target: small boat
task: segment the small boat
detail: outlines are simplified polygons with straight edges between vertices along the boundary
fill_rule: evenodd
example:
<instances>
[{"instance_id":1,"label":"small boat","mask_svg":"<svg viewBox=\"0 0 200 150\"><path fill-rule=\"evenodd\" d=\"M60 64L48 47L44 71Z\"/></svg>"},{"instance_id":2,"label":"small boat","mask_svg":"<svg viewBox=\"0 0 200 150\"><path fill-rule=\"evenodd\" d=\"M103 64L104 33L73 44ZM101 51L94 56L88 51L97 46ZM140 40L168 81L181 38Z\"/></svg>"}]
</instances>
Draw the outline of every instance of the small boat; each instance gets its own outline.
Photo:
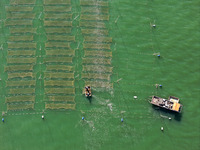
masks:
<instances>
[{"instance_id":1,"label":"small boat","mask_svg":"<svg viewBox=\"0 0 200 150\"><path fill-rule=\"evenodd\" d=\"M172 96L171 96L167 99L161 98L157 96L152 96L152 99L150 103L156 106L169 110L176 112L181 113L183 105L179 103L179 98Z\"/></svg>"},{"instance_id":2,"label":"small boat","mask_svg":"<svg viewBox=\"0 0 200 150\"><path fill-rule=\"evenodd\" d=\"M85 86L85 96L89 98L90 97L92 96L91 87L89 86Z\"/></svg>"}]
</instances>

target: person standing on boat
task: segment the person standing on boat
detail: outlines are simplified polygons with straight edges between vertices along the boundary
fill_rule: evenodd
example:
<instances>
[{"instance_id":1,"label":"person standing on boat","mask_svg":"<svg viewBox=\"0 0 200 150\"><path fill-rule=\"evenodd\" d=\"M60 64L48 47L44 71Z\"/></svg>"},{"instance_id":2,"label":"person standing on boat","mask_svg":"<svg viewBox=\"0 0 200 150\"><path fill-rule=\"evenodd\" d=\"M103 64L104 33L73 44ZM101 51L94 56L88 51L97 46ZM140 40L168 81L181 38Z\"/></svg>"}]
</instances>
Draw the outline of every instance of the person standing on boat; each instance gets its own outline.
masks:
<instances>
[{"instance_id":1,"label":"person standing on boat","mask_svg":"<svg viewBox=\"0 0 200 150\"><path fill-rule=\"evenodd\" d=\"M89 87L87 85L85 88L88 93L89 93Z\"/></svg>"}]
</instances>

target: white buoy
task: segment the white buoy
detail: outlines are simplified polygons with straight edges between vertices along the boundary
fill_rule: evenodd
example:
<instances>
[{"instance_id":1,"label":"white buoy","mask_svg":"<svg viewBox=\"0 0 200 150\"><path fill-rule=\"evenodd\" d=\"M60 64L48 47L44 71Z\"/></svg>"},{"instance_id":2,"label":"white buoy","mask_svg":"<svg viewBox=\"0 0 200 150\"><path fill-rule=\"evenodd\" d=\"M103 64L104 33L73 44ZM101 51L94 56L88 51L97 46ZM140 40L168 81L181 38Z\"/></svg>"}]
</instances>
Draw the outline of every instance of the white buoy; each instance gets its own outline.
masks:
<instances>
[{"instance_id":1,"label":"white buoy","mask_svg":"<svg viewBox=\"0 0 200 150\"><path fill-rule=\"evenodd\" d=\"M137 99L137 96L134 96L134 99Z\"/></svg>"},{"instance_id":2,"label":"white buoy","mask_svg":"<svg viewBox=\"0 0 200 150\"><path fill-rule=\"evenodd\" d=\"M44 119L44 115L42 115L42 119Z\"/></svg>"},{"instance_id":3,"label":"white buoy","mask_svg":"<svg viewBox=\"0 0 200 150\"><path fill-rule=\"evenodd\" d=\"M161 127L161 131L164 131L164 129L165 128Z\"/></svg>"}]
</instances>

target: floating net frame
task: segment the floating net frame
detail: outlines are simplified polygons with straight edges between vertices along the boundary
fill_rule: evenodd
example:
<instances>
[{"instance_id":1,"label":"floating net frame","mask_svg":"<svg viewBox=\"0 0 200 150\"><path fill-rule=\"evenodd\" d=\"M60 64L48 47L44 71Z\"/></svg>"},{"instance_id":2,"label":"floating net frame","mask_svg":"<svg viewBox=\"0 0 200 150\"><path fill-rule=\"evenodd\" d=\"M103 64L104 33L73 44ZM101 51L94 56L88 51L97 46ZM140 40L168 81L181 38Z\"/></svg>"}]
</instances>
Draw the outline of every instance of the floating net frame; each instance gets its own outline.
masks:
<instances>
[{"instance_id":1,"label":"floating net frame","mask_svg":"<svg viewBox=\"0 0 200 150\"><path fill-rule=\"evenodd\" d=\"M48 96L47 98L48 100L46 101L52 102L50 101L55 102L75 102L75 97L73 96Z\"/></svg>"},{"instance_id":2,"label":"floating net frame","mask_svg":"<svg viewBox=\"0 0 200 150\"><path fill-rule=\"evenodd\" d=\"M75 108L76 104L71 104L57 103L46 103L45 106L46 109L54 109L52 110L59 109L68 109L75 110Z\"/></svg>"},{"instance_id":3,"label":"floating net frame","mask_svg":"<svg viewBox=\"0 0 200 150\"><path fill-rule=\"evenodd\" d=\"M97 6L108 7L109 5L110 4L106 1L91 1L87 0L89 1L81 0L80 1L80 5L85 6Z\"/></svg>"},{"instance_id":4,"label":"floating net frame","mask_svg":"<svg viewBox=\"0 0 200 150\"><path fill-rule=\"evenodd\" d=\"M12 87L28 87L35 86L36 85L36 81L34 80L19 80L17 81L6 81L6 86L9 87L9 86Z\"/></svg>"},{"instance_id":5,"label":"floating net frame","mask_svg":"<svg viewBox=\"0 0 200 150\"><path fill-rule=\"evenodd\" d=\"M61 78L74 79L74 73L59 72L44 72L44 78Z\"/></svg>"},{"instance_id":6,"label":"floating net frame","mask_svg":"<svg viewBox=\"0 0 200 150\"><path fill-rule=\"evenodd\" d=\"M23 71L33 71L33 65L8 65L4 67L4 71L6 72L10 72Z\"/></svg>"},{"instance_id":7,"label":"floating net frame","mask_svg":"<svg viewBox=\"0 0 200 150\"><path fill-rule=\"evenodd\" d=\"M112 38L111 37L107 37L103 36L105 37L101 36L84 36L84 42L89 42L102 43L112 43Z\"/></svg>"},{"instance_id":8,"label":"floating net frame","mask_svg":"<svg viewBox=\"0 0 200 150\"><path fill-rule=\"evenodd\" d=\"M64 13L59 13L57 14L53 13L49 13L47 12L43 15L45 16L45 20L72 20L72 14Z\"/></svg>"},{"instance_id":9,"label":"floating net frame","mask_svg":"<svg viewBox=\"0 0 200 150\"><path fill-rule=\"evenodd\" d=\"M44 5L71 5L71 0L64 0L66 1L60 0L55 0L57 1L53 0L44 0Z\"/></svg>"},{"instance_id":10,"label":"floating net frame","mask_svg":"<svg viewBox=\"0 0 200 150\"><path fill-rule=\"evenodd\" d=\"M6 13L7 12L32 12L34 7L28 6L16 6L10 5L12 6L5 6Z\"/></svg>"},{"instance_id":11,"label":"floating net frame","mask_svg":"<svg viewBox=\"0 0 200 150\"><path fill-rule=\"evenodd\" d=\"M27 110L33 110L34 108L34 103L29 103L31 104L27 103L17 103L11 104L13 103L8 103L7 105L7 109L8 111L12 111Z\"/></svg>"},{"instance_id":12,"label":"floating net frame","mask_svg":"<svg viewBox=\"0 0 200 150\"><path fill-rule=\"evenodd\" d=\"M98 13L104 14L108 14L109 12L109 8L107 7L98 7L94 6L96 7L81 6L81 13L84 14L100 14Z\"/></svg>"},{"instance_id":13,"label":"floating net frame","mask_svg":"<svg viewBox=\"0 0 200 150\"><path fill-rule=\"evenodd\" d=\"M28 0L10 0L10 4L13 5L31 5L35 4L36 0L30 0L32 1Z\"/></svg>"},{"instance_id":14,"label":"floating net frame","mask_svg":"<svg viewBox=\"0 0 200 150\"><path fill-rule=\"evenodd\" d=\"M46 42L45 45L46 48L70 48L70 43L66 42L54 42L50 41L52 42Z\"/></svg>"},{"instance_id":15,"label":"floating net frame","mask_svg":"<svg viewBox=\"0 0 200 150\"><path fill-rule=\"evenodd\" d=\"M9 36L8 41L11 42L20 41L24 41L24 42L28 41L30 41L28 42L33 41L33 35L11 35L13 36Z\"/></svg>"},{"instance_id":16,"label":"floating net frame","mask_svg":"<svg viewBox=\"0 0 200 150\"><path fill-rule=\"evenodd\" d=\"M84 49L92 49L105 50L110 50L111 46L111 44L103 44L89 43L84 43L83 46Z\"/></svg>"},{"instance_id":17,"label":"floating net frame","mask_svg":"<svg viewBox=\"0 0 200 150\"><path fill-rule=\"evenodd\" d=\"M11 12L13 13L7 13L6 15L7 19L29 19L33 20L35 18L35 14L33 13L26 13L22 12L18 13L20 12L15 13Z\"/></svg>"},{"instance_id":18,"label":"floating net frame","mask_svg":"<svg viewBox=\"0 0 200 150\"><path fill-rule=\"evenodd\" d=\"M72 59L74 58L71 57L46 57L45 59L44 57L44 62L47 63L72 63Z\"/></svg>"},{"instance_id":19,"label":"floating net frame","mask_svg":"<svg viewBox=\"0 0 200 150\"><path fill-rule=\"evenodd\" d=\"M8 51L7 55L10 56L35 56L36 52L35 50L8 50Z\"/></svg>"},{"instance_id":20,"label":"floating net frame","mask_svg":"<svg viewBox=\"0 0 200 150\"><path fill-rule=\"evenodd\" d=\"M48 34L61 34L65 33L63 34L71 33L71 30L73 29L69 28L65 28L61 27L63 28L50 27L49 28L45 28L45 32Z\"/></svg>"},{"instance_id":21,"label":"floating net frame","mask_svg":"<svg viewBox=\"0 0 200 150\"><path fill-rule=\"evenodd\" d=\"M12 95L21 94L19 95L24 94L34 94L35 92L35 88L10 88L7 90L7 94L10 95L10 94Z\"/></svg>"},{"instance_id":22,"label":"floating net frame","mask_svg":"<svg viewBox=\"0 0 200 150\"><path fill-rule=\"evenodd\" d=\"M5 22L5 26L32 26L32 21L34 20L6 20Z\"/></svg>"},{"instance_id":23,"label":"floating net frame","mask_svg":"<svg viewBox=\"0 0 200 150\"><path fill-rule=\"evenodd\" d=\"M52 41L50 40L57 41L65 41L74 42L75 40L75 36L63 35L47 35L47 40Z\"/></svg>"},{"instance_id":24,"label":"floating net frame","mask_svg":"<svg viewBox=\"0 0 200 150\"><path fill-rule=\"evenodd\" d=\"M82 27L89 28L95 28L106 29L106 24L104 22L100 22L88 21L80 21L79 25Z\"/></svg>"},{"instance_id":25,"label":"floating net frame","mask_svg":"<svg viewBox=\"0 0 200 150\"><path fill-rule=\"evenodd\" d=\"M112 52L105 51L95 50L85 50L84 52L84 56L87 57L95 56L96 57L105 57L112 58Z\"/></svg>"},{"instance_id":26,"label":"floating net frame","mask_svg":"<svg viewBox=\"0 0 200 150\"><path fill-rule=\"evenodd\" d=\"M82 61L83 64L91 64L106 65L111 65L111 59L109 58L83 58Z\"/></svg>"},{"instance_id":27,"label":"floating net frame","mask_svg":"<svg viewBox=\"0 0 200 150\"><path fill-rule=\"evenodd\" d=\"M113 83L102 81L85 81L85 85L90 85L92 87L103 88L107 88L112 89L113 87Z\"/></svg>"},{"instance_id":28,"label":"floating net frame","mask_svg":"<svg viewBox=\"0 0 200 150\"><path fill-rule=\"evenodd\" d=\"M73 66L59 65L48 65L47 63L46 67L46 71L71 71L69 72L74 71L74 67Z\"/></svg>"},{"instance_id":29,"label":"floating net frame","mask_svg":"<svg viewBox=\"0 0 200 150\"><path fill-rule=\"evenodd\" d=\"M63 6L44 6L44 12L51 12L60 13L64 13L71 12L71 6L67 6L65 5Z\"/></svg>"},{"instance_id":30,"label":"floating net frame","mask_svg":"<svg viewBox=\"0 0 200 150\"><path fill-rule=\"evenodd\" d=\"M110 78L111 74L107 74L103 73L105 74L93 73L82 73L81 76L83 79L95 79L106 80L110 81Z\"/></svg>"},{"instance_id":31,"label":"floating net frame","mask_svg":"<svg viewBox=\"0 0 200 150\"><path fill-rule=\"evenodd\" d=\"M10 64L31 64L36 63L36 58L7 58L7 63Z\"/></svg>"},{"instance_id":32,"label":"floating net frame","mask_svg":"<svg viewBox=\"0 0 200 150\"><path fill-rule=\"evenodd\" d=\"M73 95L75 94L75 88L45 88L45 93L48 94L54 94L52 95L58 94Z\"/></svg>"},{"instance_id":33,"label":"floating net frame","mask_svg":"<svg viewBox=\"0 0 200 150\"><path fill-rule=\"evenodd\" d=\"M85 72L92 72L107 73L112 73L113 69L114 68L110 66L96 65L84 65L82 71Z\"/></svg>"},{"instance_id":34,"label":"floating net frame","mask_svg":"<svg viewBox=\"0 0 200 150\"><path fill-rule=\"evenodd\" d=\"M81 29L82 34L85 35L108 35L108 30L106 29Z\"/></svg>"},{"instance_id":35,"label":"floating net frame","mask_svg":"<svg viewBox=\"0 0 200 150\"><path fill-rule=\"evenodd\" d=\"M50 20L47 21L46 19L44 22L44 26L49 26L56 27L54 26L58 27L60 26L63 27L72 27L72 21L67 21L53 20L50 21Z\"/></svg>"},{"instance_id":36,"label":"floating net frame","mask_svg":"<svg viewBox=\"0 0 200 150\"><path fill-rule=\"evenodd\" d=\"M109 21L109 15L99 15L101 14L95 15L97 14L93 15L88 14L84 14L80 16L80 19L83 20L87 20L100 21Z\"/></svg>"},{"instance_id":37,"label":"floating net frame","mask_svg":"<svg viewBox=\"0 0 200 150\"><path fill-rule=\"evenodd\" d=\"M9 30L11 34L24 34L33 33L31 34L36 33L37 28L27 27L20 27L22 28L16 27L9 27Z\"/></svg>"},{"instance_id":38,"label":"floating net frame","mask_svg":"<svg viewBox=\"0 0 200 150\"><path fill-rule=\"evenodd\" d=\"M17 95L13 96L7 97L6 98L5 102L8 103L24 102L34 102L35 100L35 96L30 95L32 96L28 95L22 95L18 96L20 95L15 96Z\"/></svg>"},{"instance_id":39,"label":"floating net frame","mask_svg":"<svg viewBox=\"0 0 200 150\"><path fill-rule=\"evenodd\" d=\"M20 49L18 48L23 49L36 49L36 43L32 42L28 43L23 42L25 43L19 42L14 42L16 43L12 42L9 42L8 45L8 49Z\"/></svg>"},{"instance_id":40,"label":"floating net frame","mask_svg":"<svg viewBox=\"0 0 200 150\"><path fill-rule=\"evenodd\" d=\"M60 49L56 50L46 50L46 55L57 55L66 56L64 55L69 56L75 56L75 50L63 50Z\"/></svg>"},{"instance_id":41,"label":"floating net frame","mask_svg":"<svg viewBox=\"0 0 200 150\"><path fill-rule=\"evenodd\" d=\"M36 75L32 72L19 72L21 73L17 72L18 73L14 72L16 73L8 73L8 80L15 78L26 78L28 77L31 78L29 77L34 78L35 76Z\"/></svg>"},{"instance_id":42,"label":"floating net frame","mask_svg":"<svg viewBox=\"0 0 200 150\"><path fill-rule=\"evenodd\" d=\"M59 86L60 88L60 86L64 87L68 86L69 87L73 87L74 85L74 81L66 81L60 80L62 81L54 80L45 80L44 83L45 88L47 86Z\"/></svg>"}]
</instances>

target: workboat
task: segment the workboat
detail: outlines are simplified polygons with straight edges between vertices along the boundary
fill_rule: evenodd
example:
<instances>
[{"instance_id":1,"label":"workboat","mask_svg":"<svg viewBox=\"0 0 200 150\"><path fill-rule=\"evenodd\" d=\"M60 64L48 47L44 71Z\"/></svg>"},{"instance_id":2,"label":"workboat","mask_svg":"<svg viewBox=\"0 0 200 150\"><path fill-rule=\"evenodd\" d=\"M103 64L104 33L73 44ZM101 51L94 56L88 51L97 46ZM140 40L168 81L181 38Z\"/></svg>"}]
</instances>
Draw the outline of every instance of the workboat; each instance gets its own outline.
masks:
<instances>
[{"instance_id":1,"label":"workboat","mask_svg":"<svg viewBox=\"0 0 200 150\"><path fill-rule=\"evenodd\" d=\"M157 96L152 96L152 99L150 103L156 106L169 110L176 112L181 113L183 105L179 103L179 98L173 96L169 96L169 98L167 99L161 98Z\"/></svg>"},{"instance_id":2,"label":"workboat","mask_svg":"<svg viewBox=\"0 0 200 150\"><path fill-rule=\"evenodd\" d=\"M85 96L89 98L90 97L92 96L91 87L89 86L85 86Z\"/></svg>"}]
</instances>

